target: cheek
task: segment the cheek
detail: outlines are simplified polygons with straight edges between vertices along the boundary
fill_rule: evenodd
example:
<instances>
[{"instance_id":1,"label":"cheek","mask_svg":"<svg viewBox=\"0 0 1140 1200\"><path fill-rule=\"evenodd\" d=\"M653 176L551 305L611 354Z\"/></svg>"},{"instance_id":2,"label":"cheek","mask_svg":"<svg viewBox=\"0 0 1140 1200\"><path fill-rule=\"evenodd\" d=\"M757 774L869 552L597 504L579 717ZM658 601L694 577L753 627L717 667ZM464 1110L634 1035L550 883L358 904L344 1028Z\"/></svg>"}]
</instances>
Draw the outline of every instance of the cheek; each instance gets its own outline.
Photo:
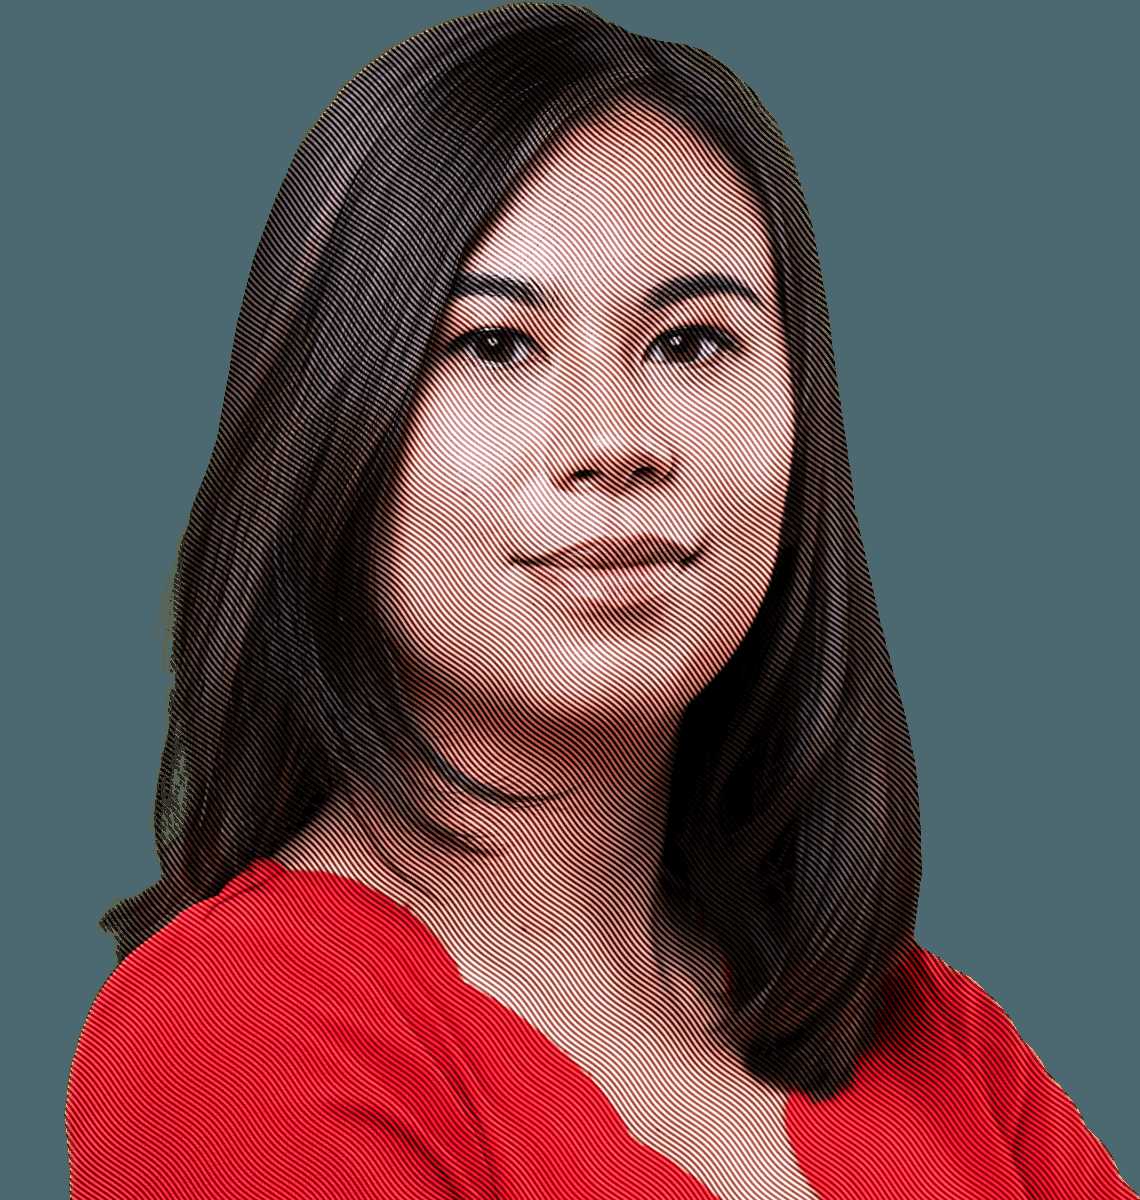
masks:
<instances>
[{"instance_id":1,"label":"cheek","mask_svg":"<svg viewBox=\"0 0 1140 1200\"><path fill-rule=\"evenodd\" d=\"M417 393L407 438L409 457L421 461L430 454L453 465L460 476L467 461L476 474L480 472L480 462L500 460L527 433L527 411L534 404L519 395L519 386L504 375L496 376L494 368L451 362L438 365Z\"/></svg>"},{"instance_id":2,"label":"cheek","mask_svg":"<svg viewBox=\"0 0 1140 1200\"><path fill-rule=\"evenodd\" d=\"M494 522L499 474L493 446L471 434L471 423L449 422L437 415L429 421L421 421L409 436L389 498L389 521L380 549L376 584L380 598L387 601L398 638L407 649L436 654L494 618L491 602L501 539Z\"/></svg>"},{"instance_id":3,"label":"cheek","mask_svg":"<svg viewBox=\"0 0 1140 1200\"><path fill-rule=\"evenodd\" d=\"M737 407L735 424L727 423L727 461L740 477L740 491L747 496L752 510L757 539L763 543L777 538L791 472L795 439L796 409L794 392L783 358L767 364L768 369L751 373L737 394L748 399Z\"/></svg>"},{"instance_id":4,"label":"cheek","mask_svg":"<svg viewBox=\"0 0 1140 1200\"><path fill-rule=\"evenodd\" d=\"M433 401L423 404L405 442L398 476L391 495L401 554L413 554L422 541L442 552L452 545L460 554L467 543L487 545L488 517L494 510L511 449L505 430L480 420L467 400L451 403Z\"/></svg>"},{"instance_id":5,"label":"cheek","mask_svg":"<svg viewBox=\"0 0 1140 1200\"><path fill-rule=\"evenodd\" d=\"M486 654L485 643L502 644L509 641L508 631L500 627L505 618L495 601L494 580L489 574L493 565L474 539L445 518L444 510L427 507L419 520L405 524L403 539L393 543L387 572L378 583L378 598L391 623L391 634L403 661L413 669L413 677L465 676L475 671Z\"/></svg>"},{"instance_id":6,"label":"cheek","mask_svg":"<svg viewBox=\"0 0 1140 1200\"><path fill-rule=\"evenodd\" d=\"M715 500L709 516L709 557L701 580L711 626L717 629L717 638L737 643L745 635L766 595L778 553L791 470L794 435L793 407L790 396L750 413L738 412L739 424L725 423L718 434Z\"/></svg>"}]
</instances>

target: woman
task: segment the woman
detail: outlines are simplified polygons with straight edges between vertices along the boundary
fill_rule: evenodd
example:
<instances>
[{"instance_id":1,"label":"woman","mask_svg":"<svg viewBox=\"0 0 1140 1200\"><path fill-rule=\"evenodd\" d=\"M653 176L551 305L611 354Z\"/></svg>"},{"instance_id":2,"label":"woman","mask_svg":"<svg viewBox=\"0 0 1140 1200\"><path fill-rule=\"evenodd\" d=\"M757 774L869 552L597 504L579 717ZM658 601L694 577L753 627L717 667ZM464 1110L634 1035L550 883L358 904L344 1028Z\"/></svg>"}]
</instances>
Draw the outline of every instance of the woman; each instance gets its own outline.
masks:
<instances>
[{"instance_id":1,"label":"woman","mask_svg":"<svg viewBox=\"0 0 1140 1200\"><path fill-rule=\"evenodd\" d=\"M978 986L914 944L921 841L913 759L856 524L822 282L802 190L776 125L752 92L705 53L632 35L585 9L525 5L490 10L434 27L374 60L339 92L300 146L269 216L239 318L218 441L181 547L174 593L174 691L156 815L162 879L104 916L120 961L92 1007L72 1066L67 1109L73 1196L716 1197L1129 1196L1108 1155L995 1003Z\"/></svg>"}]
</instances>

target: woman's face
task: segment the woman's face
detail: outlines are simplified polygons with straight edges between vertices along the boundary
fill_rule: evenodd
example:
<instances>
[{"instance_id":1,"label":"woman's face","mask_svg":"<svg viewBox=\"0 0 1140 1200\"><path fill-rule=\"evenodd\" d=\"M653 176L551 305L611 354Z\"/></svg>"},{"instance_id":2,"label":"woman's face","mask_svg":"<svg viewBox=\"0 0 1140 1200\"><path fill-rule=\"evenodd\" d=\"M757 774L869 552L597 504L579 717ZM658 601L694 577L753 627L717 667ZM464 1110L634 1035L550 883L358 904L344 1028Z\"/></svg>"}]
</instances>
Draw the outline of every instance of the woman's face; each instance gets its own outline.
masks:
<instances>
[{"instance_id":1,"label":"woman's face","mask_svg":"<svg viewBox=\"0 0 1140 1200\"><path fill-rule=\"evenodd\" d=\"M794 401L771 252L756 204L727 161L687 131L646 110L632 109L574 131L546 155L465 259L463 272L513 281L509 286L474 280L448 304L422 376L381 539L385 601L400 661L420 715L480 724L484 733L555 747L571 728L602 728L615 733L639 723L673 723L734 653L762 602L774 565L793 449ZM666 535L697 555L689 564L658 566L642 602L610 593L597 571L541 573L519 561L591 538L642 532ZM715 275L734 284L690 296L669 281Z\"/></svg>"}]
</instances>

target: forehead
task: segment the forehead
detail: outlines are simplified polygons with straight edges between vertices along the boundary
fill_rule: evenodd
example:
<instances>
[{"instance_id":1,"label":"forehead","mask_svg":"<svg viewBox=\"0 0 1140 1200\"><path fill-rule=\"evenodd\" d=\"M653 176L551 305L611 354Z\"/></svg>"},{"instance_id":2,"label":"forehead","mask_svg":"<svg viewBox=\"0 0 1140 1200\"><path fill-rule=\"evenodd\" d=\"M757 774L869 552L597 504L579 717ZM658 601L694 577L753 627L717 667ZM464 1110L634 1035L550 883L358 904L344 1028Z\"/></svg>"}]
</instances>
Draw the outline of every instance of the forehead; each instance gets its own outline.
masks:
<instances>
[{"instance_id":1,"label":"forehead","mask_svg":"<svg viewBox=\"0 0 1140 1200\"><path fill-rule=\"evenodd\" d=\"M465 259L467 270L522 275L549 281L571 292L642 291L646 282L687 270L720 270L766 290L775 276L766 226L756 198L721 151L681 125L645 108L628 108L570 130L535 162Z\"/></svg>"}]
</instances>

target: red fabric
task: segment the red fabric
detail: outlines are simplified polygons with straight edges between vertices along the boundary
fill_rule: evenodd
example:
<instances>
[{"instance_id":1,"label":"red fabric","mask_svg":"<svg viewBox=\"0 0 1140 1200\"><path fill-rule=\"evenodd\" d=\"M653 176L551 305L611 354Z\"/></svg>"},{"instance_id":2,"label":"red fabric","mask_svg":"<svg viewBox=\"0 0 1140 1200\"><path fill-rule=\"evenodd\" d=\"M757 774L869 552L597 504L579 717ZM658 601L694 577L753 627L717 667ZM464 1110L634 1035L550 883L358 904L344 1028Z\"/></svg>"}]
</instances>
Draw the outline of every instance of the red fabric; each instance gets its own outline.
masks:
<instances>
[{"instance_id":1,"label":"red fabric","mask_svg":"<svg viewBox=\"0 0 1140 1200\"><path fill-rule=\"evenodd\" d=\"M372 888L330 873L293 871L270 859L257 859L216 896L188 909L119 964L92 1003L72 1064L65 1110L73 1200L371 1200L716 1200L712 1193L684 1170L633 1138L602 1091L565 1053L505 1006L465 983L443 945L412 913ZM875 1050L860 1062L852 1089L821 1105L794 1091L787 1103L787 1131L801 1169L821 1200L1001 1197L1006 1200L1134 1198L1105 1149L996 1003L973 981L918 946Z\"/></svg>"}]
</instances>

